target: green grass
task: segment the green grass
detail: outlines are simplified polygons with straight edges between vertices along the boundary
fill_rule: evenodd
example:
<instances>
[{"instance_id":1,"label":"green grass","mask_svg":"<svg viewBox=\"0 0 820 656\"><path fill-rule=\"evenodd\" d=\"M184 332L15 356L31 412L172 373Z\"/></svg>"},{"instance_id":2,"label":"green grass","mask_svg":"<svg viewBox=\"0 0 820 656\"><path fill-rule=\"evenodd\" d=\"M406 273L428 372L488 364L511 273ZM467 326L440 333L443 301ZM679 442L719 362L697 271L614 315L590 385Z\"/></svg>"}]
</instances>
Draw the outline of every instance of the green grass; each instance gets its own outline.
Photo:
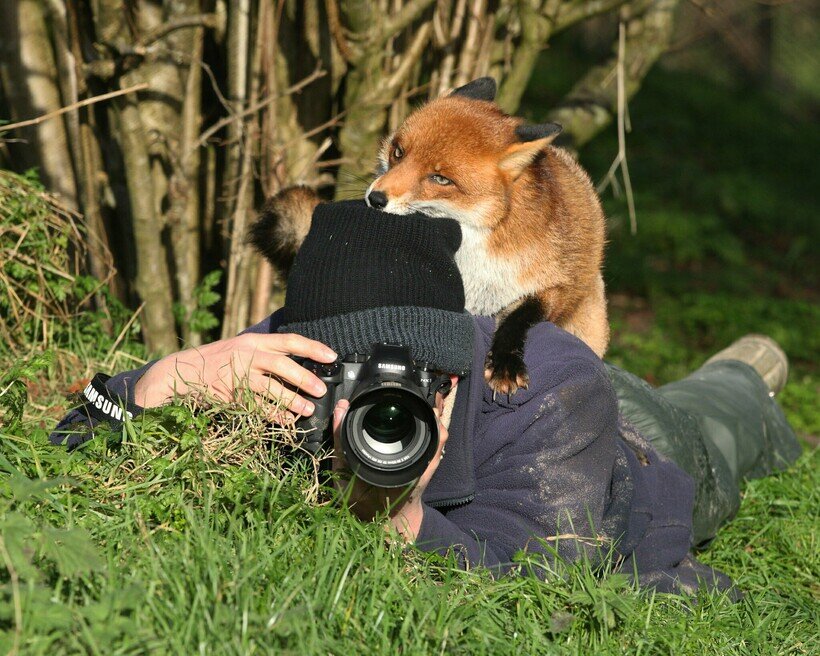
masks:
<instances>
[{"instance_id":1,"label":"green grass","mask_svg":"<svg viewBox=\"0 0 820 656\"><path fill-rule=\"evenodd\" d=\"M809 653L816 633L820 550L817 543L817 491L820 487L816 456L808 453L787 473L750 484L740 513L703 558L731 575L748 595L737 605L718 595L691 599L637 591L620 576L595 577L584 564L559 571L545 581L523 576L492 581L482 572L461 572L442 559L398 547L376 526L363 524L332 504L304 503L312 479L305 467L285 472L258 442L259 423L247 417L233 417L233 449L214 450L215 416L195 415L183 406L154 413L71 454L45 445L46 433L33 418L2 434L0 525L6 545L26 537L33 550L15 555L23 614L20 654L123 653L451 653L480 654L563 653ZM12 646L15 590L7 576L0 589L0 650ZM234 460L239 453L254 453L243 461ZM29 481L55 481L49 488ZM12 520L27 517L28 528Z\"/></svg>"}]
</instances>

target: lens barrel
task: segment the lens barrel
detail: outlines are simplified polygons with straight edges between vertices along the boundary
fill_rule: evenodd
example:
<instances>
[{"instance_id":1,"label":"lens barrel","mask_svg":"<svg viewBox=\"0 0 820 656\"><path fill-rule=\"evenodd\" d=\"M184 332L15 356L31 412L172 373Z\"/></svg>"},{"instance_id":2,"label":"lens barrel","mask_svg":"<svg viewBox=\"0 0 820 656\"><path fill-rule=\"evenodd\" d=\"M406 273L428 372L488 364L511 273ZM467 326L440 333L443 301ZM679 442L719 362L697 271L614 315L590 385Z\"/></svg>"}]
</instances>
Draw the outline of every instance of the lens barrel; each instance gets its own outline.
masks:
<instances>
[{"instance_id":1,"label":"lens barrel","mask_svg":"<svg viewBox=\"0 0 820 656\"><path fill-rule=\"evenodd\" d=\"M341 444L344 455L353 473L366 482L379 487L400 487L410 484L420 477L437 451L439 438L437 421L429 403L413 385L398 387L376 382L366 389L357 392L351 399L351 404L342 426Z\"/></svg>"}]
</instances>

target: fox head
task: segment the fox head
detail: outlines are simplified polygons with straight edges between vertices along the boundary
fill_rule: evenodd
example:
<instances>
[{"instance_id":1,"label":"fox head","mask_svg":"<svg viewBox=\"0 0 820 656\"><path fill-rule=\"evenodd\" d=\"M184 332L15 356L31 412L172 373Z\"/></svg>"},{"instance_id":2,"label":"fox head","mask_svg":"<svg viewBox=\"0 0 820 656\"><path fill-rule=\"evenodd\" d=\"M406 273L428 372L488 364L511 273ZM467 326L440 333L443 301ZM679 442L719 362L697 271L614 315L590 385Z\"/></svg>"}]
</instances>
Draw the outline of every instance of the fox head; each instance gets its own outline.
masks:
<instances>
[{"instance_id":1,"label":"fox head","mask_svg":"<svg viewBox=\"0 0 820 656\"><path fill-rule=\"evenodd\" d=\"M396 214L419 212L433 217L452 218L469 226L491 228L506 216L514 186L540 153L562 130L558 124L525 125L521 119L507 115L494 103L495 83L491 78L480 78L444 97L432 101L413 112L392 136L384 141L379 157L379 174L366 192L367 205Z\"/></svg>"}]
</instances>

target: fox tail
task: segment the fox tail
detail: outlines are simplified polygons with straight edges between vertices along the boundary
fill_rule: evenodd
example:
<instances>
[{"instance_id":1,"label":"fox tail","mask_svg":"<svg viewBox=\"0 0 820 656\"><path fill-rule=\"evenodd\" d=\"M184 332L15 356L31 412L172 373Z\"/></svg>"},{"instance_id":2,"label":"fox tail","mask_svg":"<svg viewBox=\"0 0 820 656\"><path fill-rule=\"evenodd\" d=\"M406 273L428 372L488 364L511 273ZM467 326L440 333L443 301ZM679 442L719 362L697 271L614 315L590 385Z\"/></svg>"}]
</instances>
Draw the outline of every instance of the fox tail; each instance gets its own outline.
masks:
<instances>
[{"instance_id":1,"label":"fox tail","mask_svg":"<svg viewBox=\"0 0 820 656\"><path fill-rule=\"evenodd\" d=\"M283 189L267 200L258 219L249 229L249 241L265 258L269 260L281 276L286 277L293 263L297 251L301 245L309 229L313 212L320 200L315 190L306 186L291 186Z\"/></svg>"}]
</instances>

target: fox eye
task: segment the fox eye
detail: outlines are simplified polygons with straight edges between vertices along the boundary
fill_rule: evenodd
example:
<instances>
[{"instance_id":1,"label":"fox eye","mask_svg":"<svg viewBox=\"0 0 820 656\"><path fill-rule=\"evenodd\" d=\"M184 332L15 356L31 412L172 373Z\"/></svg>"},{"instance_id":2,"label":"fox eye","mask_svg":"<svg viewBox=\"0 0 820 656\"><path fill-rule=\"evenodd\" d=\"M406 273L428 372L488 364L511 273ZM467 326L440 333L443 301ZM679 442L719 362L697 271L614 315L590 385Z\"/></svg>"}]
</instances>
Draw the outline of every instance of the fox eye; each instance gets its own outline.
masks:
<instances>
[{"instance_id":1,"label":"fox eye","mask_svg":"<svg viewBox=\"0 0 820 656\"><path fill-rule=\"evenodd\" d=\"M394 148L393 153L393 157L396 159L401 159L404 155L404 150L401 146L397 144Z\"/></svg>"},{"instance_id":2,"label":"fox eye","mask_svg":"<svg viewBox=\"0 0 820 656\"><path fill-rule=\"evenodd\" d=\"M428 177L435 183L442 186L447 186L453 184L452 180L446 177L439 174L432 174Z\"/></svg>"}]
</instances>

